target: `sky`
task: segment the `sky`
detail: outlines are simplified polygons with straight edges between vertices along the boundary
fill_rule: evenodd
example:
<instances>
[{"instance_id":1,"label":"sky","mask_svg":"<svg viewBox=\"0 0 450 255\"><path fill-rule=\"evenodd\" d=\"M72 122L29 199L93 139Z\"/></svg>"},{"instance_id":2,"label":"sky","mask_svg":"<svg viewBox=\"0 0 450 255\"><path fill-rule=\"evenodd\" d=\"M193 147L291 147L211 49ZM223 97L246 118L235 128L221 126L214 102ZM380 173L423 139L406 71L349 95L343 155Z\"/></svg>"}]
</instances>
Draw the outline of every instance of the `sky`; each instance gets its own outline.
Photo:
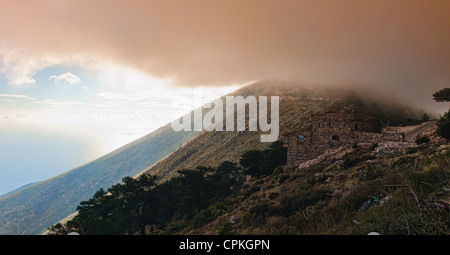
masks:
<instances>
[{"instance_id":1,"label":"sky","mask_svg":"<svg viewBox=\"0 0 450 255\"><path fill-rule=\"evenodd\" d=\"M38 70L31 78L35 81L31 84L11 85L6 77L0 77L0 195L29 183L45 180L77 167L108 153L153 131L191 110L224 94L231 92L241 86L234 85L223 87L177 87L167 87L168 81L155 79L146 74L127 67L111 65L101 70L88 70L84 67L68 65L63 63Z\"/></svg>"},{"instance_id":2,"label":"sky","mask_svg":"<svg viewBox=\"0 0 450 255\"><path fill-rule=\"evenodd\" d=\"M436 91L450 85L450 0L296 0L230 0L224 1L192 0L188 1L92 0L1 0L0 5L0 135L4 137L16 137L17 143L0 141L0 150L20 151L22 147L41 148L50 155L60 146L55 139L35 139L32 146L18 141L31 140L29 134L39 137L54 136L70 145L66 154L77 158L74 162L90 160L152 131L201 103L190 99L201 92L205 102L254 81L271 78L296 79L299 83L342 84L349 83L397 94L421 106L427 106L441 113L448 109L448 104L434 102L431 95ZM15 160L24 154L16 153L16 157L3 156L0 160ZM72 166L57 165L55 169Z\"/></svg>"}]
</instances>

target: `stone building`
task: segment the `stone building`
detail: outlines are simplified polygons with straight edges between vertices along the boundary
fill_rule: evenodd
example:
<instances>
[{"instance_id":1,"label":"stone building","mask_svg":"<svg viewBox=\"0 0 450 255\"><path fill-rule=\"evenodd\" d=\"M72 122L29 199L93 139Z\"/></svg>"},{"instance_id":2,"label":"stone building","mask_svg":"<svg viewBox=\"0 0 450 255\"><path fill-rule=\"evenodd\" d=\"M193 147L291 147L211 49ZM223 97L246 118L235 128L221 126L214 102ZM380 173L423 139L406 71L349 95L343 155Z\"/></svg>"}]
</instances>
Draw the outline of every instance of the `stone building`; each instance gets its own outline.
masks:
<instances>
[{"instance_id":1,"label":"stone building","mask_svg":"<svg viewBox=\"0 0 450 255\"><path fill-rule=\"evenodd\" d=\"M287 167L296 167L301 163L315 158L330 149L338 148L344 145L359 143L371 143L387 141L396 142L401 142L404 138L403 134L391 133L382 133L377 131L376 119L372 117L353 113L346 110L343 112L331 110L324 113L311 115L310 120L310 128L289 133L284 135L283 145L287 148Z\"/></svg>"}]
</instances>

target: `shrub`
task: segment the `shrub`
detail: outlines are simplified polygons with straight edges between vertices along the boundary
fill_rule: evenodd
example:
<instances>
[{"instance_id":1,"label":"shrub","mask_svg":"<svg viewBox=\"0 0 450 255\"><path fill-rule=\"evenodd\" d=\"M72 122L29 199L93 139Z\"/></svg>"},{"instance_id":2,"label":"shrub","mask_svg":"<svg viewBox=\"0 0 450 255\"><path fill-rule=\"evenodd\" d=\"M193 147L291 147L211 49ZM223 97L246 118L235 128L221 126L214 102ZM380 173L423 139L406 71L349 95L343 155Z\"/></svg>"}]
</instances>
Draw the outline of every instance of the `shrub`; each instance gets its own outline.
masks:
<instances>
[{"instance_id":1,"label":"shrub","mask_svg":"<svg viewBox=\"0 0 450 255\"><path fill-rule=\"evenodd\" d=\"M419 136L421 137L417 137L415 141L417 145L418 144L419 145L425 143L427 143L431 140L426 136Z\"/></svg>"},{"instance_id":2,"label":"shrub","mask_svg":"<svg viewBox=\"0 0 450 255\"><path fill-rule=\"evenodd\" d=\"M269 212L270 208L269 204L265 202L266 203L259 203L252 206L250 206L248 210L242 214L241 223L244 227L256 224L257 225L263 224L265 221L266 217Z\"/></svg>"},{"instance_id":3,"label":"shrub","mask_svg":"<svg viewBox=\"0 0 450 255\"><path fill-rule=\"evenodd\" d=\"M373 143L370 148L370 150L373 150L378 147L378 143Z\"/></svg>"},{"instance_id":4,"label":"shrub","mask_svg":"<svg viewBox=\"0 0 450 255\"><path fill-rule=\"evenodd\" d=\"M241 217L241 225L244 227L246 227L251 225L253 221L253 217L249 211L247 211L243 213Z\"/></svg>"},{"instance_id":5,"label":"shrub","mask_svg":"<svg viewBox=\"0 0 450 255\"><path fill-rule=\"evenodd\" d=\"M295 194L285 194L281 197L280 206L276 208L278 213L285 216L289 216L294 214L295 212L303 210L307 207L313 205L322 200L325 201L330 198L326 194L330 191L322 188L310 188L306 190L299 189Z\"/></svg>"},{"instance_id":6,"label":"shrub","mask_svg":"<svg viewBox=\"0 0 450 255\"><path fill-rule=\"evenodd\" d=\"M283 170L281 166L279 166L275 168L272 174L272 177L276 177L283 173Z\"/></svg>"},{"instance_id":7,"label":"shrub","mask_svg":"<svg viewBox=\"0 0 450 255\"><path fill-rule=\"evenodd\" d=\"M354 156L346 155L341 165L342 165L343 168L350 168L355 166L362 162L376 158L375 156L368 154L364 154L359 156Z\"/></svg>"},{"instance_id":8,"label":"shrub","mask_svg":"<svg viewBox=\"0 0 450 255\"><path fill-rule=\"evenodd\" d=\"M345 168L349 168L355 166L358 162L356 157L353 157L346 155L341 165Z\"/></svg>"},{"instance_id":9,"label":"shrub","mask_svg":"<svg viewBox=\"0 0 450 255\"><path fill-rule=\"evenodd\" d=\"M217 206L212 206L208 208L203 210L202 210L197 214L196 214L192 220L192 225L194 228L198 228L206 224L207 223L212 221L224 213L224 210L221 208L217 208Z\"/></svg>"},{"instance_id":10,"label":"shrub","mask_svg":"<svg viewBox=\"0 0 450 255\"><path fill-rule=\"evenodd\" d=\"M228 222L226 222L222 225L219 227L218 228L218 234L221 235L232 235L234 233L233 226L230 222L226 221Z\"/></svg>"},{"instance_id":11,"label":"shrub","mask_svg":"<svg viewBox=\"0 0 450 255\"><path fill-rule=\"evenodd\" d=\"M244 199L248 198L253 194L261 191L261 189L259 185L255 185L253 186L248 188L244 190L243 195L244 195Z\"/></svg>"},{"instance_id":12,"label":"shrub","mask_svg":"<svg viewBox=\"0 0 450 255\"><path fill-rule=\"evenodd\" d=\"M366 181L370 181L375 180L383 176L384 175L384 171L382 169L370 166L364 168L361 173L361 180Z\"/></svg>"},{"instance_id":13,"label":"shrub","mask_svg":"<svg viewBox=\"0 0 450 255\"><path fill-rule=\"evenodd\" d=\"M285 174L282 174L280 175L278 180L280 184L284 183L285 181L289 179L289 175Z\"/></svg>"},{"instance_id":14,"label":"shrub","mask_svg":"<svg viewBox=\"0 0 450 255\"><path fill-rule=\"evenodd\" d=\"M416 147L411 147L406 149L406 154L411 154L416 153L419 149Z\"/></svg>"},{"instance_id":15,"label":"shrub","mask_svg":"<svg viewBox=\"0 0 450 255\"><path fill-rule=\"evenodd\" d=\"M450 113L448 112L446 112L440 119L437 124L438 128L437 127L436 133L440 136L447 139L450 139Z\"/></svg>"}]
</instances>

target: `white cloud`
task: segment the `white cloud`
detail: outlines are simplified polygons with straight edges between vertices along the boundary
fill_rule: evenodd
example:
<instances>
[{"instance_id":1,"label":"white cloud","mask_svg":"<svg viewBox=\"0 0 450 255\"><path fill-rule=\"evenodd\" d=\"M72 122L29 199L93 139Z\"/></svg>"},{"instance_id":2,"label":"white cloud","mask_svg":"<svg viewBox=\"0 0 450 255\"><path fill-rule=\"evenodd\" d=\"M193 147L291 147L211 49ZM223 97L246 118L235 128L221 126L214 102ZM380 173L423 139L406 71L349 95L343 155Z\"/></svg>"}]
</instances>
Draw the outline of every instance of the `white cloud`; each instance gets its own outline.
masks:
<instances>
[{"instance_id":1,"label":"white cloud","mask_svg":"<svg viewBox=\"0 0 450 255\"><path fill-rule=\"evenodd\" d=\"M0 97L3 97L18 98L32 100L37 100L34 98L30 97L26 95L18 94L0 94Z\"/></svg>"},{"instance_id":2,"label":"white cloud","mask_svg":"<svg viewBox=\"0 0 450 255\"><path fill-rule=\"evenodd\" d=\"M55 60L55 58L48 56L42 57L40 58L30 57L30 52L27 52L23 49L11 47L8 47L4 44L0 44L0 72L4 74L9 84L14 86L31 85L36 83L36 80L32 78L38 71L46 67L59 63L60 61Z\"/></svg>"},{"instance_id":3,"label":"white cloud","mask_svg":"<svg viewBox=\"0 0 450 255\"><path fill-rule=\"evenodd\" d=\"M55 75L51 75L49 78L49 80L53 80L56 82L61 81L61 80L66 82L70 84L71 85L77 84L81 83L81 79L77 76L69 72L62 74L58 76Z\"/></svg>"},{"instance_id":4,"label":"white cloud","mask_svg":"<svg viewBox=\"0 0 450 255\"><path fill-rule=\"evenodd\" d=\"M94 56L82 53L68 52L65 54L60 54L45 52L36 52L26 48L15 47L0 41L0 74L4 75L9 85L17 86L34 84L37 82L33 78L38 72L44 69L55 65L76 66L83 67L84 69L93 71L102 69L102 66L109 60L98 56Z\"/></svg>"},{"instance_id":5,"label":"white cloud","mask_svg":"<svg viewBox=\"0 0 450 255\"><path fill-rule=\"evenodd\" d=\"M10 81L10 84L18 86L25 85L35 84L36 80L28 77L17 77Z\"/></svg>"}]
</instances>

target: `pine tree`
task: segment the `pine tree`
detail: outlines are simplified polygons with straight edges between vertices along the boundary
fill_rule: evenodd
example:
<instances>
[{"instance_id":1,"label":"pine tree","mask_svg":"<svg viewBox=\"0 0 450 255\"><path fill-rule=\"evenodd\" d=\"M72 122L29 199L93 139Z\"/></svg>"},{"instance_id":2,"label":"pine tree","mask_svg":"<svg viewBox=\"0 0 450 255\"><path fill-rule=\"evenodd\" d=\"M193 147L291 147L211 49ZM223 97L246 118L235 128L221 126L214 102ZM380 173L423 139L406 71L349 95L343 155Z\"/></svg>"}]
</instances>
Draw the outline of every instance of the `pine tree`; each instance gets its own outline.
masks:
<instances>
[{"instance_id":1,"label":"pine tree","mask_svg":"<svg viewBox=\"0 0 450 255\"><path fill-rule=\"evenodd\" d=\"M446 112L440 119L437 124L438 128L437 127L436 133L442 137L449 139L450 139L450 116L449 112ZM449 102L450 100L450 88L445 88L443 89L438 91L433 94L433 99L437 102Z\"/></svg>"},{"instance_id":2,"label":"pine tree","mask_svg":"<svg viewBox=\"0 0 450 255\"><path fill-rule=\"evenodd\" d=\"M435 100L437 102L446 102L450 101L450 88L445 88L438 91L433 94L433 100Z\"/></svg>"}]
</instances>

